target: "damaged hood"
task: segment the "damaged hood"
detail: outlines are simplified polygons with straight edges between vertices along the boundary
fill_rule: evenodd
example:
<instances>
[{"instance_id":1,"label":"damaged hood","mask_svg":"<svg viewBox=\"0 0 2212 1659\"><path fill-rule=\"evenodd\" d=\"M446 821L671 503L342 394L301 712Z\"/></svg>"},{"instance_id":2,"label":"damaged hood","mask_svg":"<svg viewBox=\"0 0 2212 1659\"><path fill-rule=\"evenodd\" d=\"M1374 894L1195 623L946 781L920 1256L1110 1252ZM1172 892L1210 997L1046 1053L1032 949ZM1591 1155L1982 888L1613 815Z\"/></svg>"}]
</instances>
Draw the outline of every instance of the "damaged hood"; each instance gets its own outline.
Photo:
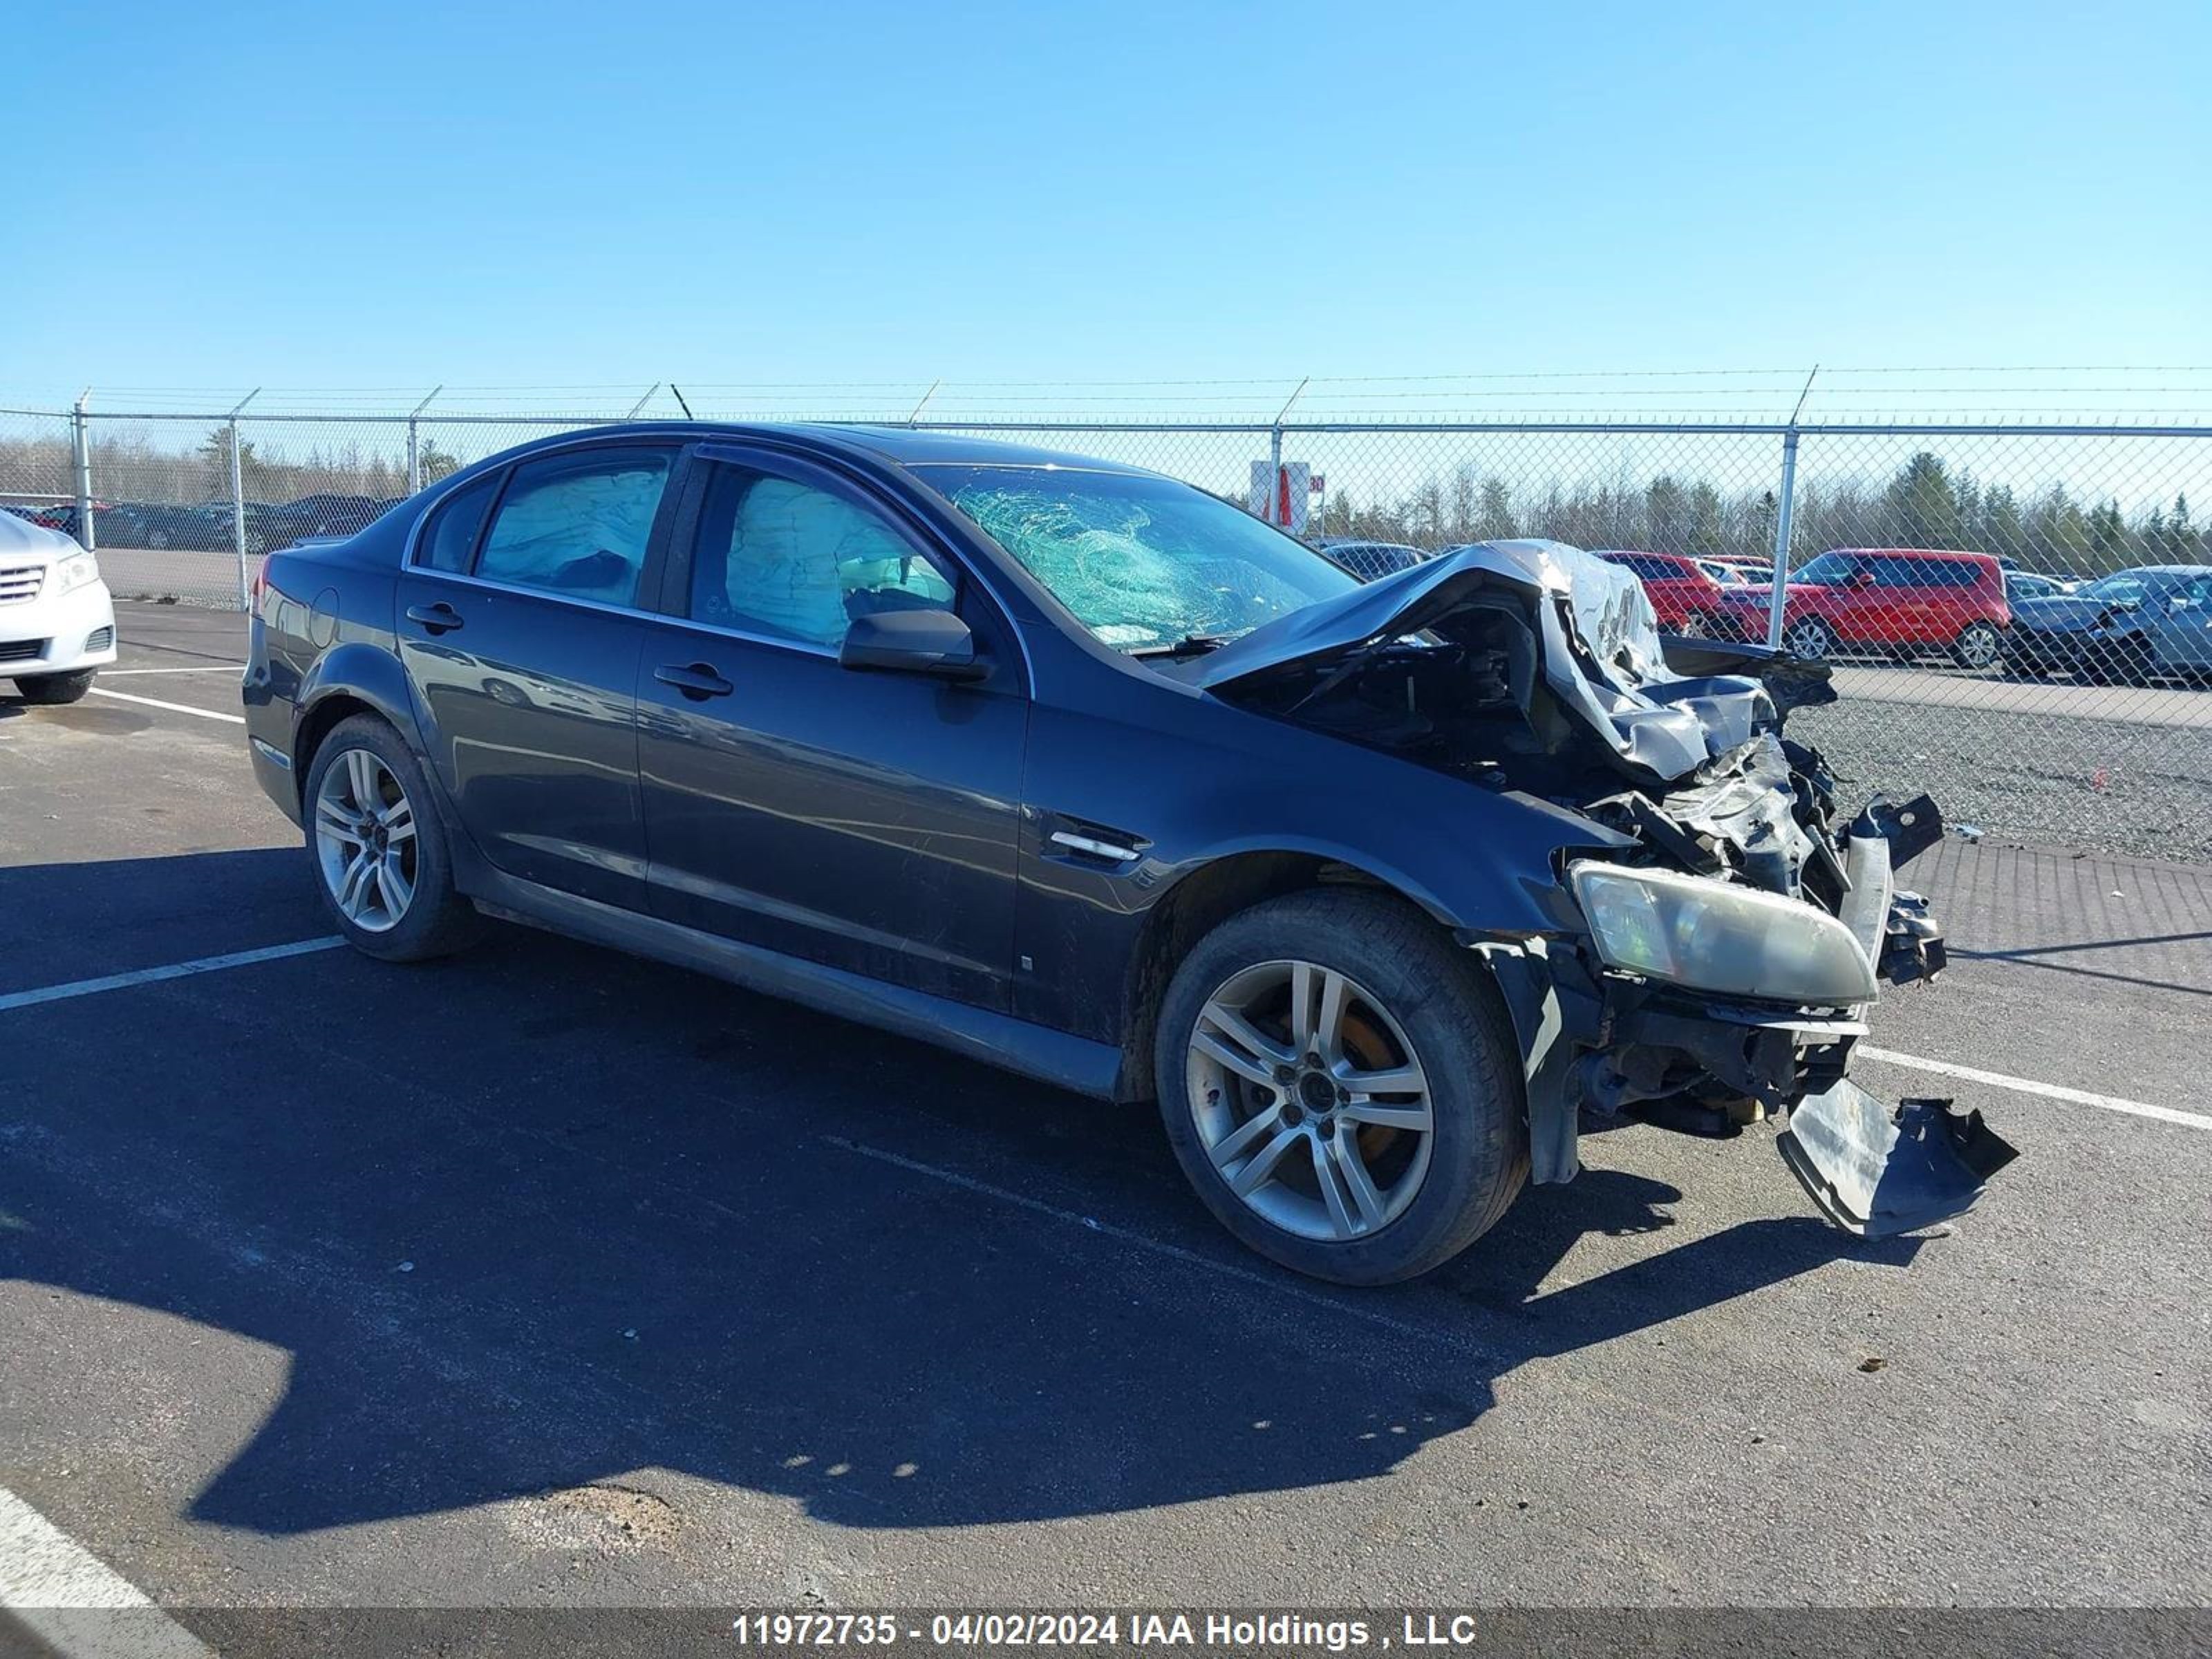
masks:
<instances>
[{"instance_id":1,"label":"damaged hood","mask_svg":"<svg viewBox=\"0 0 2212 1659\"><path fill-rule=\"evenodd\" d=\"M1541 677L1552 694L1623 760L1663 780L1681 778L1715 756L1739 747L1776 716L1775 705L1759 681L1740 677L1681 679L1667 665L1650 602L1635 574L1564 543L1528 538L1468 545L1339 596L1301 608L1177 667L1177 677L1208 690L1355 653L1372 644L1448 629L1455 614L1505 598L1522 613L1539 641Z\"/></svg>"}]
</instances>

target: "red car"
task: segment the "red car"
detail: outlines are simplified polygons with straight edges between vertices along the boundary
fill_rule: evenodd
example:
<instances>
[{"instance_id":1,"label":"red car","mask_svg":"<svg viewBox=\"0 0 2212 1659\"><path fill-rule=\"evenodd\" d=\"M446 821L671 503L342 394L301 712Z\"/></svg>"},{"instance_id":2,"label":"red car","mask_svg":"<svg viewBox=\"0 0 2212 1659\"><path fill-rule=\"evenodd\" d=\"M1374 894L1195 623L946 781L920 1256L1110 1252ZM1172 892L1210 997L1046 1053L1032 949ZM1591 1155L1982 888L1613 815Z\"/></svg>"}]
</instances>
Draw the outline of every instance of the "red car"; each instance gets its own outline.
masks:
<instances>
[{"instance_id":1,"label":"red car","mask_svg":"<svg viewBox=\"0 0 2212 1659\"><path fill-rule=\"evenodd\" d=\"M2010 617L2001 566L1994 556L1973 551L1864 548L1831 550L1801 568L1784 588L1783 644L1801 657L1824 657L1841 649L1906 654L1940 648L1964 667L1979 670L1995 665ZM1753 583L1725 589L1727 631L1740 639L1764 640L1771 584Z\"/></svg>"},{"instance_id":2,"label":"red car","mask_svg":"<svg viewBox=\"0 0 2212 1659\"><path fill-rule=\"evenodd\" d=\"M1597 556L1629 569L1640 578L1662 632L1691 636L1711 636L1722 631L1720 625L1723 614L1723 595L1729 590L1695 559L1683 556L1635 550L1602 550Z\"/></svg>"}]
</instances>

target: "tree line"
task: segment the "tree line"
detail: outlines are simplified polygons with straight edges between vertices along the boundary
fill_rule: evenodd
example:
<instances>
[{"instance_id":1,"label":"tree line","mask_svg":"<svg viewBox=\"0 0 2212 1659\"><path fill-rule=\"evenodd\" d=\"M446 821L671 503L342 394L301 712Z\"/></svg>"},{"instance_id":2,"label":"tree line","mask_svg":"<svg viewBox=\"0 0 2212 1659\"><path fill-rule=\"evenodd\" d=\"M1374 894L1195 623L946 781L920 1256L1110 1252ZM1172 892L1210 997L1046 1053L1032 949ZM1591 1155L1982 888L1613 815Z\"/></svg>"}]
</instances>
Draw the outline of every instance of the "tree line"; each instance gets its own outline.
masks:
<instances>
[{"instance_id":1,"label":"tree line","mask_svg":"<svg viewBox=\"0 0 2212 1659\"><path fill-rule=\"evenodd\" d=\"M2116 499L2086 500L2057 482L2028 497L2006 484L1983 484L1966 470L1952 471L1939 455L1925 450L1913 455L1886 482L1801 475L1793 494L1791 543L1800 560L1832 546L1894 546L1970 550L2013 558L2027 569L2091 575L2138 564L2212 562L2212 526L2196 522L2185 492L2167 504L2124 513ZM1326 494L1316 533L1408 544L1427 549L1518 536L1544 536L1583 547L1771 558L1779 504L1771 489L1723 492L1710 482L1665 473L1648 482L1548 480L1516 484L1468 465L1425 481L1402 498L1360 500L1341 489Z\"/></svg>"},{"instance_id":2,"label":"tree line","mask_svg":"<svg viewBox=\"0 0 2212 1659\"><path fill-rule=\"evenodd\" d=\"M93 495L101 501L188 506L228 503L232 491L228 426L216 426L189 452L160 447L141 430L103 431L95 424L88 447ZM246 501L279 504L326 492L391 501L410 493L404 451L363 450L356 441L331 447L314 443L295 456L287 444L267 447L256 439L240 436L240 478ZM0 439L0 499L8 495L68 498L75 494L74 454L67 435ZM466 463L425 435L419 441L419 470L424 485L449 475Z\"/></svg>"},{"instance_id":3,"label":"tree line","mask_svg":"<svg viewBox=\"0 0 2212 1659\"><path fill-rule=\"evenodd\" d=\"M1970 549L2011 557L2026 568L2088 575L2142 563L2212 562L2212 524L2198 524L2185 493L2165 504L2125 512L2115 498L2087 499L2056 481L2030 496L1953 468L1933 451L1918 452L1884 481L1801 473L1794 495L1792 544L1801 559L1832 546L1909 546ZM1468 464L1426 479L1404 496L1364 495L1339 487L1326 493L1315 532L1408 544L1426 549L1517 536L1546 536L1581 546L1762 558L1771 557L1778 504L1772 489L1724 491L1711 481L1670 471L1641 483L1631 479L1508 478ZM193 450L161 448L142 430L103 431L95 424L91 447L94 495L101 501L194 504L228 501L230 489L228 428L213 427ZM404 451L313 444L302 453L242 438L240 470L247 501L280 503L324 492L391 500L408 493ZM67 497L74 494L74 462L67 434L0 440L0 493ZM466 464L425 435L420 442L420 477L428 484Z\"/></svg>"}]
</instances>

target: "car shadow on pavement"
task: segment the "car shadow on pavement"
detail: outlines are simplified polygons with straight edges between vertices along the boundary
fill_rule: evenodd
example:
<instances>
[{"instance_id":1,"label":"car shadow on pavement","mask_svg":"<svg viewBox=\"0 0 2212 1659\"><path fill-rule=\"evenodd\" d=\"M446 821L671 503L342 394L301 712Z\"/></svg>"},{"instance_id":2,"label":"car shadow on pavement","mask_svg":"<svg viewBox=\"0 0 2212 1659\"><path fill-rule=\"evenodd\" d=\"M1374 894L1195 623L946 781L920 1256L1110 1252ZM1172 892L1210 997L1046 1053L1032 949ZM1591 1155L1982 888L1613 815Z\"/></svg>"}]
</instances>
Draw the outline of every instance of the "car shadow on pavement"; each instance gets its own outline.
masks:
<instances>
[{"instance_id":1,"label":"car shadow on pavement","mask_svg":"<svg viewBox=\"0 0 2212 1659\"><path fill-rule=\"evenodd\" d=\"M2197 946L2199 957L2205 941L2212 940L2212 933L2202 930L2123 939L2065 942L2046 945L2029 945L2001 950L1977 950L1950 946L1949 956L1961 961L1990 962L2139 987L2147 989L2172 991L2191 995L2212 996L2212 986L2139 973L2128 973L2048 960L2050 957L2091 951L2136 951L2158 957L2161 951L2178 952L2181 947Z\"/></svg>"},{"instance_id":2,"label":"car shadow on pavement","mask_svg":"<svg viewBox=\"0 0 2212 1659\"><path fill-rule=\"evenodd\" d=\"M0 1097L0 1276L160 1313L286 1351L289 1375L264 1418L241 1352L154 1320L121 1334L149 1375L189 1378L198 1396L143 1407L209 1419L210 1475L185 1509L193 1520L278 1535L556 1492L658 1468L797 1500L819 1519L865 1528L967 1525L1081 1516L1375 1478L1492 1408L1493 1379L1528 1361L1581 1352L1855 1255L1902 1263L1911 1243L1870 1251L1808 1218L1747 1221L1542 1295L1547 1275L1588 1235L1664 1234L1674 1188L1610 1170L1529 1194L1474 1253L1420 1285L1363 1294L1310 1285L1240 1253L1185 1194L1148 1112L1103 1107L688 975L506 930L477 954L425 969L395 969L337 952L48 1006L0 1042L27 1063ZM36 1424L32 1370L63 1388L76 1361L9 1362L24 1420ZM270 881L297 878L289 852L222 856L269 860ZM194 860L145 860L173 884Z\"/></svg>"}]
</instances>

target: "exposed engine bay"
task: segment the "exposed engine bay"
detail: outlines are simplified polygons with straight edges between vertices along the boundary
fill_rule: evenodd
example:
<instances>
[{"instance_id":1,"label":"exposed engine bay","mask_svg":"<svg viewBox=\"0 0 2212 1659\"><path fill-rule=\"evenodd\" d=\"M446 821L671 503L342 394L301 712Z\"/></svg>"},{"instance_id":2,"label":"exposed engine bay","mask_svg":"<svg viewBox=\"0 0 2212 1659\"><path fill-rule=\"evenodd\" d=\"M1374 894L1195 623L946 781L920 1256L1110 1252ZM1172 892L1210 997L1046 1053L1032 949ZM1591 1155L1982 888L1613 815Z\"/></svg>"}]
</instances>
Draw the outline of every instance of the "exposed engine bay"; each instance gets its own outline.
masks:
<instances>
[{"instance_id":1,"label":"exposed engine bay","mask_svg":"<svg viewBox=\"0 0 2212 1659\"><path fill-rule=\"evenodd\" d=\"M1559 872L1589 928L1546 939L1465 941L1488 956L1524 1035L1534 1179L1569 1179L1580 1124L1631 1115L1688 1133L1729 1136L1774 1111L1791 1112L1788 1159L1830 1218L1859 1231L1893 1231L1966 1208L2011 1149L1940 1102L1871 1113L1843 1074L1876 981L1931 979L1945 963L1941 933L1918 895L1897 890L1894 872L1945 833L1934 801L1872 802L1845 818L1834 781L1818 751L1784 735L1790 709L1835 700L1827 665L1756 647L1662 638L1640 583L1630 571L1559 543L1519 540L1466 547L1241 636L1190 665L1188 678L1245 706L1498 791L1551 803L1596 827L1591 857Z\"/></svg>"}]
</instances>

